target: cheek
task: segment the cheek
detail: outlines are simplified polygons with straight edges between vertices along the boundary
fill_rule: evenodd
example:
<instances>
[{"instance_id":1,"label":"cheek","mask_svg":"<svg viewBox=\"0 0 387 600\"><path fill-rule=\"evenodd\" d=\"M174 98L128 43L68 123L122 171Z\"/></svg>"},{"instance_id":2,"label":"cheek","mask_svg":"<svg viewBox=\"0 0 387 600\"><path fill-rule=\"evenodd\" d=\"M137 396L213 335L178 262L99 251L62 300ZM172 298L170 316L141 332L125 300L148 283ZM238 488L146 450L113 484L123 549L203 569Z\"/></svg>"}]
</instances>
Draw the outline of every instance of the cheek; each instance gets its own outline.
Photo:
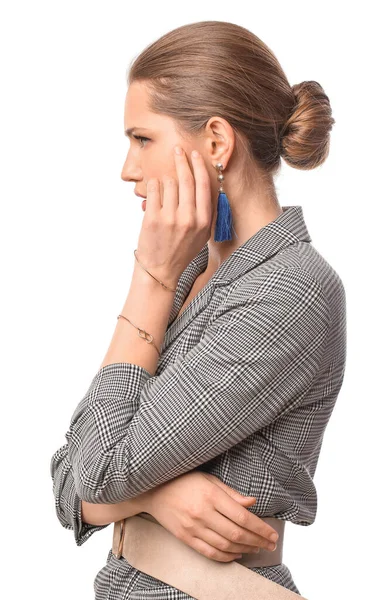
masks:
<instances>
[{"instance_id":1,"label":"cheek","mask_svg":"<svg viewBox=\"0 0 387 600\"><path fill-rule=\"evenodd\" d=\"M157 178L162 183L163 176L168 176L174 178L177 182L178 178L176 168L176 163L175 163L173 147L169 146L163 150L156 151L144 157L143 164L144 179L147 181L151 178Z\"/></svg>"}]
</instances>

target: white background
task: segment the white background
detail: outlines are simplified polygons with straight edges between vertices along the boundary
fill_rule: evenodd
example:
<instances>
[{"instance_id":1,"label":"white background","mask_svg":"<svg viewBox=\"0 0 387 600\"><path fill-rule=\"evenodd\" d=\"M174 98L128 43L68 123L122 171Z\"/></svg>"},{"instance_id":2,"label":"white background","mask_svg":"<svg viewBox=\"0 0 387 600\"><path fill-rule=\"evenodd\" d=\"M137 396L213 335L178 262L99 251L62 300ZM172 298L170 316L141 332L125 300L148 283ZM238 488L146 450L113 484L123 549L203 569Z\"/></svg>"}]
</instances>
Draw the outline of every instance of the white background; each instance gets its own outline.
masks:
<instances>
[{"instance_id":1,"label":"white background","mask_svg":"<svg viewBox=\"0 0 387 600\"><path fill-rule=\"evenodd\" d=\"M56 519L49 470L50 457L64 442L71 414L88 387L105 354L130 283L136 245L142 221L141 199L133 195L134 183L125 183L119 178L128 147L123 120L126 68L135 55L163 34L185 23L206 20L230 21L248 28L272 48L292 85L308 79L317 80L328 94L336 123L332 131L330 154L324 166L308 172L295 170L284 164L276 183L281 205L301 205L313 244L338 272L346 287L348 335L347 367L343 387L326 431L315 478L318 495L318 510L315 523L310 528L287 524L283 558L302 594L309 600L379 598L384 576L385 496L382 491L385 477L385 296L382 292L386 273L385 147L386 135L385 51L379 2L287 2L179 3L62 1L4 3L0 14L1 85L0 135L1 153L1 283L2 482L3 598L78 599L93 600L93 579L104 563L111 544L113 525L93 535L81 548L76 546L72 531L64 530Z\"/></svg>"}]
</instances>

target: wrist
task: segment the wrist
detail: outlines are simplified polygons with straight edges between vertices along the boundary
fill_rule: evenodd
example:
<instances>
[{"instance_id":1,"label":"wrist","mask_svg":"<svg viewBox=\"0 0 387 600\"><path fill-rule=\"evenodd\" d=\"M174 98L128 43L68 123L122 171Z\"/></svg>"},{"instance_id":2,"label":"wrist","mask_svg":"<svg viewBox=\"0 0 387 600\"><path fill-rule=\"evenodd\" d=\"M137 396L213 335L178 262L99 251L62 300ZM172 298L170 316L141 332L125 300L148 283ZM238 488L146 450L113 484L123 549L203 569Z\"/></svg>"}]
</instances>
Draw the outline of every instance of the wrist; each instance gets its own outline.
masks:
<instances>
[{"instance_id":1,"label":"wrist","mask_svg":"<svg viewBox=\"0 0 387 600\"><path fill-rule=\"evenodd\" d=\"M157 286L162 288L160 281L169 288L175 290L177 286L180 276L172 272L160 267L151 267L145 263L140 259L142 266L138 260L135 260L133 277L149 282L149 285ZM169 290L165 290L166 293L173 293Z\"/></svg>"}]
</instances>

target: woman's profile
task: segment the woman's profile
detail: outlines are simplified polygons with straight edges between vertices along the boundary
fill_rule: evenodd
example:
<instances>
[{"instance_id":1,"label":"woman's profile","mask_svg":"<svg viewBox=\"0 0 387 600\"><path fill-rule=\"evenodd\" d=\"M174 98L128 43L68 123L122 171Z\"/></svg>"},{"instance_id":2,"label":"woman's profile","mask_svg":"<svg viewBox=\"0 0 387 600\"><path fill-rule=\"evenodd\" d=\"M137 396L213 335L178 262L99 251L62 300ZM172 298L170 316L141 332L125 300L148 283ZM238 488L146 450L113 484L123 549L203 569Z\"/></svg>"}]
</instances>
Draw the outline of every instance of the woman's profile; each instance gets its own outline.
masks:
<instances>
[{"instance_id":1,"label":"woman's profile","mask_svg":"<svg viewBox=\"0 0 387 600\"><path fill-rule=\"evenodd\" d=\"M318 81L307 81L291 86L273 52L256 35L239 25L218 21L202 21L175 28L145 48L132 63L128 72L124 112L124 130L131 143L121 173L122 180L135 183L135 194L142 197L143 222L137 244L133 244L135 269L102 364L72 415L65 443L53 454L50 465L57 516L63 527L73 530L77 546L108 525L146 512L172 535L209 562L239 562L243 567L301 596L302 588L282 561L285 521L304 526L313 524L317 511L317 492L313 481L324 433L342 385L346 358L346 298L341 277L313 245L300 205L280 204L273 181L283 161L297 169L309 170L322 165L329 153L330 132L334 122L329 99ZM197 597L144 571L110 548L104 565L94 579L95 599L186 599ZM188 576L190 566L182 562L180 570Z\"/></svg>"}]
</instances>

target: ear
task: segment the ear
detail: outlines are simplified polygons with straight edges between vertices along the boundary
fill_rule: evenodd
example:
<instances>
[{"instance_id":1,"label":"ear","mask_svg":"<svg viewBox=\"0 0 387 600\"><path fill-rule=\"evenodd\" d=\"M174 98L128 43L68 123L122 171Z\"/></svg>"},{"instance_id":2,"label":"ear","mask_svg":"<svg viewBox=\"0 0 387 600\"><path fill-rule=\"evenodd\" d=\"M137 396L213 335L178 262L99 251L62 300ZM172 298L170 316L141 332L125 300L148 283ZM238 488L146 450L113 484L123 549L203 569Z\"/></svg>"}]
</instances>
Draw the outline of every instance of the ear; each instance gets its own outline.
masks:
<instances>
[{"instance_id":1,"label":"ear","mask_svg":"<svg viewBox=\"0 0 387 600\"><path fill-rule=\"evenodd\" d=\"M225 170L235 146L235 134L233 129L226 119L219 117L211 117L208 121L204 132L205 140L204 144L209 160L214 164L221 162Z\"/></svg>"}]
</instances>

